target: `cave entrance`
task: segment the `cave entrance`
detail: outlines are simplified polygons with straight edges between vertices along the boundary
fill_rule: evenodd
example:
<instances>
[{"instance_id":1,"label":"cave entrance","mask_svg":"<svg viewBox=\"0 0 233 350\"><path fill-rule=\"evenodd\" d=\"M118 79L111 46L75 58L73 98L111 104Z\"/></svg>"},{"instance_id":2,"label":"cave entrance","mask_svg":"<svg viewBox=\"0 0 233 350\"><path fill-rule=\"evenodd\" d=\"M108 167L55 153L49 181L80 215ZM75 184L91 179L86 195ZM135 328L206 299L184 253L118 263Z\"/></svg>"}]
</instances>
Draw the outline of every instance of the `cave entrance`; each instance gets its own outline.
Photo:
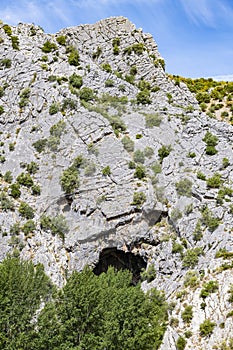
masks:
<instances>
[{"instance_id":1,"label":"cave entrance","mask_svg":"<svg viewBox=\"0 0 233 350\"><path fill-rule=\"evenodd\" d=\"M135 286L141 279L140 274L142 270L146 268L147 264L144 260L140 255L136 255L130 252L125 252L116 248L106 248L101 251L98 262L92 271L97 275L99 275L103 272L107 272L109 266L114 267L117 271L127 269L131 272L133 276L132 282Z\"/></svg>"}]
</instances>

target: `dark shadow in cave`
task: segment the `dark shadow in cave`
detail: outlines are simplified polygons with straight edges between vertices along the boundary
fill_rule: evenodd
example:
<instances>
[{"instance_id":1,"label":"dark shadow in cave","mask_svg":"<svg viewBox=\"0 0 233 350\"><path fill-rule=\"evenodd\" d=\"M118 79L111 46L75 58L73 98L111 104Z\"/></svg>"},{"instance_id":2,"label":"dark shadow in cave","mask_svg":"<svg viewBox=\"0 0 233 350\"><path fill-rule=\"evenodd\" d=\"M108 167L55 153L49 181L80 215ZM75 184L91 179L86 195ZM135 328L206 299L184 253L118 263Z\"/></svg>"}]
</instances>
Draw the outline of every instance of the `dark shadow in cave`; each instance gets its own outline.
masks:
<instances>
[{"instance_id":1,"label":"dark shadow in cave","mask_svg":"<svg viewBox=\"0 0 233 350\"><path fill-rule=\"evenodd\" d=\"M141 279L140 274L142 270L146 268L147 264L145 260L139 255L136 255L130 252L125 252L116 248L106 248L101 251L98 262L92 271L97 275L99 275L103 272L107 272L109 266L113 266L117 271L127 269L133 274L132 282L135 286Z\"/></svg>"}]
</instances>

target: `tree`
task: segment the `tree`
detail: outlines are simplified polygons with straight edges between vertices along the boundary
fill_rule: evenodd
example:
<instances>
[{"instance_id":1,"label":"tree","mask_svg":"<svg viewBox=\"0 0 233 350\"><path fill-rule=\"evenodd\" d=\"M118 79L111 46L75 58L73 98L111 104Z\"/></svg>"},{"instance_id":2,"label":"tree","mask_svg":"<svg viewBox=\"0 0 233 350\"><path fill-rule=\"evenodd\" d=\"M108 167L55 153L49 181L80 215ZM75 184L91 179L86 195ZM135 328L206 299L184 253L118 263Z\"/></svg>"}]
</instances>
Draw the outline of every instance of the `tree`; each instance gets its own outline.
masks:
<instances>
[{"instance_id":1,"label":"tree","mask_svg":"<svg viewBox=\"0 0 233 350\"><path fill-rule=\"evenodd\" d=\"M125 349L129 350L134 349L158 349L161 342L166 327L167 315L167 307L165 302L164 295L156 290L152 290L149 294L144 294L139 285L132 287L132 274L128 271L122 271L116 272L112 267L106 272L97 277L89 268L85 268L82 272L74 272L63 289L59 293L55 301L54 306L51 303L46 305L39 318L38 323L38 344L43 344L43 346L33 349L55 349L59 350L68 349L93 349L104 350Z\"/></svg>"},{"instance_id":2,"label":"tree","mask_svg":"<svg viewBox=\"0 0 233 350\"><path fill-rule=\"evenodd\" d=\"M44 272L42 264L35 266L30 262L26 261L22 261L18 258L8 257L0 264L0 348L8 350L15 349L32 349L33 347L30 343L32 339L34 324L32 320L40 306L42 301L47 297L52 290L52 286Z\"/></svg>"}]
</instances>

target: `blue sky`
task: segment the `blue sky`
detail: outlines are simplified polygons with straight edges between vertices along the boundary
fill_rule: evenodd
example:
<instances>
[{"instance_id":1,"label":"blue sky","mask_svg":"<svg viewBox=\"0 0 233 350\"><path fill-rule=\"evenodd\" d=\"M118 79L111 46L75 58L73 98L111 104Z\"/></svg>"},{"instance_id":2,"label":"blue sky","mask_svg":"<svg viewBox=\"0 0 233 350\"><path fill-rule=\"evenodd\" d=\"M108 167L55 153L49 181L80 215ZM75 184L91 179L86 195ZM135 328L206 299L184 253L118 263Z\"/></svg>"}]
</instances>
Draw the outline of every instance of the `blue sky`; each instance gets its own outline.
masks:
<instances>
[{"instance_id":1,"label":"blue sky","mask_svg":"<svg viewBox=\"0 0 233 350\"><path fill-rule=\"evenodd\" d=\"M14 25L19 22L34 23L43 27L45 32L54 33L62 28L87 23L93 23L105 17L122 15L127 17L139 27L143 28L144 32L149 32L153 35L161 54L166 59L166 72L189 77L203 77L233 74L233 0L0 0L0 18L6 23Z\"/></svg>"}]
</instances>

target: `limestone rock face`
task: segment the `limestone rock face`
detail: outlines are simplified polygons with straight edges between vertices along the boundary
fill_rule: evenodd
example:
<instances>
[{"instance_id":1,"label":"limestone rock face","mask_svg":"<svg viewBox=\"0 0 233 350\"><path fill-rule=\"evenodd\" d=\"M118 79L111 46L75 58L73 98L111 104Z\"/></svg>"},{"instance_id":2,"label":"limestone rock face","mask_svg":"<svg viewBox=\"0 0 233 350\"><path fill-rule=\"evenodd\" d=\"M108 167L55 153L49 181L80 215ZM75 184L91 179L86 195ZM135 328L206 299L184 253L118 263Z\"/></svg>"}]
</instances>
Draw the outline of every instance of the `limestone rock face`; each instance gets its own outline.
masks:
<instances>
[{"instance_id":1,"label":"limestone rock face","mask_svg":"<svg viewBox=\"0 0 233 350\"><path fill-rule=\"evenodd\" d=\"M62 286L71 270L80 270L87 264L95 266L103 249L114 248L141 255L149 266L153 264L157 275L151 283L143 282L142 286L145 291L153 287L164 290L169 301L175 305L169 316L170 321L161 350L173 350L179 336L187 335L187 349L211 349L230 339L232 331L232 317L228 316L231 305L228 292L233 282L231 255L233 244L232 233L233 127L229 125L209 118L201 112L195 99L184 84L176 85L165 73L163 60L151 35L136 28L127 18L117 17L103 20L95 24L66 28L55 34L45 34L41 28L25 23L12 28L12 35L7 34L0 25L0 166L1 170L0 187L0 255L1 261L9 252L18 253L24 258L43 263L46 271L57 285ZM199 326L207 318L216 324L213 331L207 338L200 335ZM200 295L206 283L215 280L219 288L203 299ZM76 178L76 184L66 191L62 185L62 177L68 183L67 168ZM183 322L182 313L187 305L193 306L193 317L189 324ZM206 135L216 136L215 152L208 155ZM12 36L18 37L18 47L12 46ZM19 188L20 194L16 194L14 185Z\"/></svg>"}]
</instances>

